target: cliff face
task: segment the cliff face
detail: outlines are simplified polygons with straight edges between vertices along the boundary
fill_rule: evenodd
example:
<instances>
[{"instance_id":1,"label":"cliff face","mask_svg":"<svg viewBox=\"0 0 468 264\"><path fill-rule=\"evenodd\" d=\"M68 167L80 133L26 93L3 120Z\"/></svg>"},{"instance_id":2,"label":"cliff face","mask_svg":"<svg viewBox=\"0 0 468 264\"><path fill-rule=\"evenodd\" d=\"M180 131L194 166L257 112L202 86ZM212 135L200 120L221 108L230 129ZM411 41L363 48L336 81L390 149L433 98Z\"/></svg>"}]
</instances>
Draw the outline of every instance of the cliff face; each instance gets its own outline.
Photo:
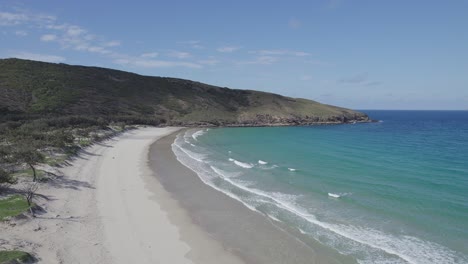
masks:
<instances>
[{"instance_id":1,"label":"cliff face","mask_svg":"<svg viewBox=\"0 0 468 264\"><path fill-rule=\"evenodd\" d=\"M78 115L108 117L120 116L157 119L171 125L269 126L280 125L303 125L324 123L369 122L368 116L356 111L323 104L309 100L285 97L280 95L255 91L223 88L192 81L172 78L151 77L115 70L100 68L47 63L16 59L2 59L0 63L0 114L9 116L20 115L60 115Z\"/></svg>"}]
</instances>

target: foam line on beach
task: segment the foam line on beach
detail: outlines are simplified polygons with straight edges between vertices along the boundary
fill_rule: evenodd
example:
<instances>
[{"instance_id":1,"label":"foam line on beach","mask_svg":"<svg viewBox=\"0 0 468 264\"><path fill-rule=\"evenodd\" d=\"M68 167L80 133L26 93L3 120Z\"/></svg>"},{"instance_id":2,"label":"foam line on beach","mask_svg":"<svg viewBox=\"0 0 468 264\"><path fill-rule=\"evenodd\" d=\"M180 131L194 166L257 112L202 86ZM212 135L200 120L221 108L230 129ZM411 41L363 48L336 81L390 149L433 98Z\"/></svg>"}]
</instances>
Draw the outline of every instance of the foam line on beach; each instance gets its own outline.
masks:
<instances>
[{"instance_id":1,"label":"foam line on beach","mask_svg":"<svg viewBox=\"0 0 468 264\"><path fill-rule=\"evenodd\" d=\"M194 140L197 141L198 141L198 137L199 137L205 134L208 130L199 130L195 132L191 135Z\"/></svg>"},{"instance_id":2,"label":"foam line on beach","mask_svg":"<svg viewBox=\"0 0 468 264\"><path fill-rule=\"evenodd\" d=\"M254 167L254 165L250 163L248 163L242 162L232 158L227 159L232 162L238 166L246 169L250 169Z\"/></svg>"}]
</instances>

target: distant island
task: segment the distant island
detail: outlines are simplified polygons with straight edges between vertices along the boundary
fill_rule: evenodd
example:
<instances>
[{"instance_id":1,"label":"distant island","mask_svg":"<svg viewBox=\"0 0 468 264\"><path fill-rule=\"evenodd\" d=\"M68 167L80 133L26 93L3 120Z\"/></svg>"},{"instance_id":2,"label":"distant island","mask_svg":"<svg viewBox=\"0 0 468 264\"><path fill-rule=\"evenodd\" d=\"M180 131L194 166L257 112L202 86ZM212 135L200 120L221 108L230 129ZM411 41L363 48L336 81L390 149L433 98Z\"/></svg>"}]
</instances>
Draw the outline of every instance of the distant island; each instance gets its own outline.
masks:
<instances>
[{"instance_id":1,"label":"distant island","mask_svg":"<svg viewBox=\"0 0 468 264\"><path fill-rule=\"evenodd\" d=\"M18 59L0 59L0 114L2 121L25 119L62 117L67 116L84 116L88 118L100 119L106 122L122 122L128 124L140 124L172 126L280 126L366 122L371 121L366 114L305 99L292 98L270 93L255 91L223 88L188 80L162 77L150 77L122 71L95 67L75 66Z\"/></svg>"}]
</instances>

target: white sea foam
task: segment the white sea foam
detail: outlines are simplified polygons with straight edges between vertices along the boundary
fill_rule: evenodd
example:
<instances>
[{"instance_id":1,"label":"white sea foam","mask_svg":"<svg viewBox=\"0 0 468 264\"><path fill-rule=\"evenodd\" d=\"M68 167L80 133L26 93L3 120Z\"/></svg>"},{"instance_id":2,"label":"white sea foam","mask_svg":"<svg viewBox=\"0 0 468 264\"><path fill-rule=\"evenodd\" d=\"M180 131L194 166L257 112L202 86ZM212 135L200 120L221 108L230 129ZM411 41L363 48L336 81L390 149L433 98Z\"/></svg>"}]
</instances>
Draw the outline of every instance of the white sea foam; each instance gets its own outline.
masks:
<instances>
[{"instance_id":1,"label":"white sea foam","mask_svg":"<svg viewBox=\"0 0 468 264\"><path fill-rule=\"evenodd\" d=\"M223 178L227 178L236 177L240 176L242 173L238 172L228 172L215 167L210 165L210 167L212 170Z\"/></svg>"},{"instance_id":2,"label":"white sea foam","mask_svg":"<svg viewBox=\"0 0 468 264\"><path fill-rule=\"evenodd\" d=\"M277 222L283 222L274 216L270 214L266 214L268 217Z\"/></svg>"},{"instance_id":3,"label":"white sea foam","mask_svg":"<svg viewBox=\"0 0 468 264\"><path fill-rule=\"evenodd\" d=\"M191 158L198 161L199 162L204 162L204 160L205 156L201 154L198 154L194 152L188 150L176 144L173 144L176 146L187 155Z\"/></svg>"},{"instance_id":4,"label":"white sea foam","mask_svg":"<svg viewBox=\"0 0 468 264\"><path fill-rule=\"evenodd\" d=\"M235 162L233 163L240 167L248 169L253 168L254 165L249 163L245 163L234 159L233 158L229 158L229 161Z\"/></svg>"},{"instance_id":5,"label":"white sea foam","mask_svg":"<svg viewBox=\"0 0 468 264\"><path fill-rule=\"evenodd\" d=\"M191 133L190 135L189 130L187 130L184 134L184 136L183 134L184 139L190 139L191 137ZM178 136L180 136L179 134Z\"/></svg>"},{"instance_id":6,"label":"white sea foam","mask_svg":"<svg viewBox=\"0 0 468 264\"><path fill-rule=\"evenodd\" d=\"M262 170L270 170L280 167L277 165L271 165L268 164L264 165L257 167Z\"/></svg>"},{"instance_id":7,"label":"white sea foam","mask_svg":"<svg viewBox=\"0 0 468 264\"><path fill-rule=\"evenodd\" d=\"M296 171L296 169L292 168L288 168L288 170L292 172Z\"/></svg>"},{"instance_id":8,"label":"white sea foam","mask_svg":"<svg viewBox=\"0 0 468 264\"><path fill-rule=\"evenodd\" d=\"M262 160L258 160L258 163L262 165L265 165L269 163L267 162Z\"/></svg>"},{"instance_id":9,"label":"white sea foam","mask_svg":"<svg viewBox=\"0 0 468 264\"><path fill-rule=\"evenodd\" d=\"M253 165L248 163L241 162L236 160L234 160L234 163L239 166L243 168L247 168L248 169L253 168Z\"/></svg>"},{"instance_id":10,"label":"white sea foam","mask_svg":"<svg viewBox=\"0 0 468 264\"><path fill-rule=\"evenodd\" d=\"M206 133L208 130L199 130L197 131L196 132L192 134L192 138L197 141L199 140L197 138Z\"/></svg>"},{"instance_id":11,"label":"white sea foam","mask_svg":"<svg viewBox=\"0 0 468 264\"><path fill-rule=\"evenodd\" d=\"M194 159L188 155L180 147L173 143L172 145L172 149L178 161L195 172L198 176L202 182L203 182L214 189L225 194L230 197L242 203L248 208L253 211L260 213L256 208L247 203L238 196L228 191L218 187L213 182L213 176L209 176L209 172L201 168L202 163L197 165L189 160L196 161L199 160Z\"/></svg>"},{"instance_id":12,"label":"white sea foam","mask_svg":"<svg viewBox=\"0 0 468 264\"><path fill-rule=\"evenodd\" d=\"M333 193L330 193L329 191L328 196L335 198L340 198L341 196L341 195Z\"/></svg>"},{"instance_id":13,"label":"white sea foam","mask_svg":"<svg viewBox=\"0 0 468 264\"><path fill-rule=\"evenodd\" d=\"M177 147L187 155L193 159L198 161L203 163L206 156L202 154L191 151L186 149L181 146L184 143L180 142L182 141L182 136L181 138L180 133L176 138L176 139L172 145ZM185 139L184 140L185 142Z\"/></svg>"}]
</instances>

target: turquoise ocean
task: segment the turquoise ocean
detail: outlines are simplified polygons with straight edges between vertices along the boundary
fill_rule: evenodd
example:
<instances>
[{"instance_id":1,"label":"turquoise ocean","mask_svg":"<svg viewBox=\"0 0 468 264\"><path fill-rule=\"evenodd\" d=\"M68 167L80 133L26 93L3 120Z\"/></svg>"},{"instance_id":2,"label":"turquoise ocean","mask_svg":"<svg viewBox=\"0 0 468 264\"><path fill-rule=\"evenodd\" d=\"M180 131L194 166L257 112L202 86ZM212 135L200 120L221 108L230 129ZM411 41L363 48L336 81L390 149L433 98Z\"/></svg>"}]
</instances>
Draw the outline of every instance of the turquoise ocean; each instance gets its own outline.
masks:
<instances>
[{"instance_id":1,"label":"turquoise ocean","mask_svg":"<svg viewBox=\"0 0 468 264\"><path fill-rule=\"evenodd\" d=\"M298 127L194 129L178 134L172 148L179 161L196 172L203 182L241 202L247 207L289 227L297 233L354 258L360 263L468 263L468 111L365 111L372 119L381 121L375 123Z\"/></svg>"}]
</instances>

